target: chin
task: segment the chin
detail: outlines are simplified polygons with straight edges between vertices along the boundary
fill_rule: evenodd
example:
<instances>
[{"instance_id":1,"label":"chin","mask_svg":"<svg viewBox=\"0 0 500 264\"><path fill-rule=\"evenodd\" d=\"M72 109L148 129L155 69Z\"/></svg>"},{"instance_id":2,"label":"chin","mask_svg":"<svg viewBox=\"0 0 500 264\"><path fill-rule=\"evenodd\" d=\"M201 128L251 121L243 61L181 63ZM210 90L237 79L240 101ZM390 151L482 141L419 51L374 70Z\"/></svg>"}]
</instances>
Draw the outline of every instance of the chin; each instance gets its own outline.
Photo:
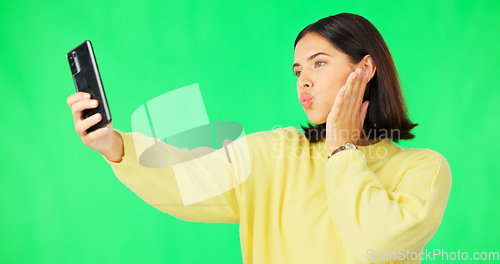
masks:
<instances>
[{"instance_id":1,"label":"chin","mask_svg":"<svg viewBox=\"0 0 500 264\"><path fill-rule=\"evenodd\" d=\"M313 117L309 118L309 122L310 122L315 125L319 125L324 123L326 122L326 118L311 118Z\"/></svg>"},{"instance_id":2,"label":"chin","mask_svg":"<svg viewBox=\"0 0 500 264\"><path fill-rule=\"evenodd\" d=\"M318 113L318 110L320 109L316 109L316 111L310 111L307 116L308 116L309 122L313 123L311 124L319 125L325 123L327 119L328 113L326 115L322 113ZM310 108L309 110L311 110ZM307 115L307 112L306 113Z\"/></svg>"},{"instance_id":3,"label":"chin","mask_svg":"<svg viewBox=\"0 0 500 264\"><path fill-rule=\"evenodd\" d=\"M320 125L326 122L310 122L313 123L315 125Z\"/></svg>"}]
</instances>

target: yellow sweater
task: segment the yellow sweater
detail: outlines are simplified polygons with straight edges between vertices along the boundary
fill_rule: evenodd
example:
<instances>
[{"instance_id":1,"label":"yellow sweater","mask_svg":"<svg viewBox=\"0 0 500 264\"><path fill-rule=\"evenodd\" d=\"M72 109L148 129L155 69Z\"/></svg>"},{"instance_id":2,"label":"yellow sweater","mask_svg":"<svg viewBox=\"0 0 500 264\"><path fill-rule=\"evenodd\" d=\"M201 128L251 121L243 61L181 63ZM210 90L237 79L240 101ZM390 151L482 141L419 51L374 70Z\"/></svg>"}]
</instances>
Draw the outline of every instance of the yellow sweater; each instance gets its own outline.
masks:
<instances>
[{"instance_id":1,"label":"yellow sweater","mask_svg":"<svg viewBox=\"0 0 500 264\"><path fill-rule=\"evenodd\" d=\"M122 136L124 143L124 156L121 162L115 163L104 158L111 166L119 180L144 200L156 208L177 218L189 221L239 223L243 259L244 263L274 264L335 263L420 263L415 254L421 251L437 230L443 216L451 188L451 172L446 159L439 153L429 149L402 149L387 138L375 144L339 152L328 160L329 151L325 142L310 143L294 126L246 135L251 168L247 179L225 192L203 201L187 205L181 196L172 168L151 168L141 165L136 153L151 146L151 138L138 133L124 133L115 129ZM242 177L240 150L237 140L227 146L232 162L228 162L223 151L188 168L192 173L209 176L223 174L236 178Z\"/></svg>"}]
</instances>

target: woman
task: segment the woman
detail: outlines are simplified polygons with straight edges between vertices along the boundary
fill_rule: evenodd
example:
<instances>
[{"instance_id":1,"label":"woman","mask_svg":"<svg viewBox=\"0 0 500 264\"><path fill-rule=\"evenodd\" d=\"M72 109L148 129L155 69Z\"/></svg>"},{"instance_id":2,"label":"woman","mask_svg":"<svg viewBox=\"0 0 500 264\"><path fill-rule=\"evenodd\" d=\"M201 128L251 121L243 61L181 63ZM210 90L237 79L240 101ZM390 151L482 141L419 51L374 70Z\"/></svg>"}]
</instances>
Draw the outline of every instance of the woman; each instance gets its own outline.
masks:
<instances>
[{"instance_id":1,"label":"woman","mask_svg":"<svg viewBox=\"0 0 500 264\"><path fill-rule=\"evenodd\" d=\"M73 113L76 131L86 145L102 154L120 180L138 195L153 206L180 219L191 221L239 223L244 263L420 263L422 249L435 233L442 219L451 187L451 174L448 164L442 155L430 149L403 149L391 142L415 137L409 131L417 125L409 121L394 64L386 45L379 33L368 20L356 15L344 13L322 19L308 26L300 32L295 42L295 60L292 68L297 78L298 97L311 123L301 134L293 127L279 128L247 135L251 173L242 181L237 181L234 187L197 203L185 205L180 183L172 168L155 169L143 166L136 154L149 148L153 141L149 137L136 133L124 133L112 128L112 124L88 134L83 131L99 121L100 117L81 120L81 111L97 106L82 93L71 95L67 101ZM244 153L241 141L237 140L227 146L232 162L228 162L224 153L216 152L184 168L190 173L209 178L214 175L228 175L233 179L242 179L242 157ZM181 153L162 142L172 156Z\"/></svg>"}]
</instances>

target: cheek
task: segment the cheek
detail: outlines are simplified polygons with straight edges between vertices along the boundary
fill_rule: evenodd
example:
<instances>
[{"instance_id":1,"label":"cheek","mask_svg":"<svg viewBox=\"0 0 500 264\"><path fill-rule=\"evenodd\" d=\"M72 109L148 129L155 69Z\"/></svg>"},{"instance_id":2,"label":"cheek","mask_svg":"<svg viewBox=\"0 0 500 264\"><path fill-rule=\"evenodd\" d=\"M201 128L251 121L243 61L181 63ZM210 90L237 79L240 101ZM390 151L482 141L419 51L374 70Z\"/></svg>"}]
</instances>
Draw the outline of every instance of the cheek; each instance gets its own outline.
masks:
<instances>
[{"instance_id":1,"label":"cheek","mask_svg":"<svg viewBox=\"0 0 500 264\"><path fill-rule=\"evenodd\" d=\"M337 95L341 88L345 85L347 78L347 77L336 75L338 76L327 78L325 81L326 86L324 88L325 94L329 95L328 96L328 100L327 101L331 102L332 105Z\"/></svg>"},{"instance_id":2,"label":"cheek","mask_svg":"<svg viewBox=\"0 0 500 264\"><path fill-rule=\"evenodd\" d=\"M343 72L341 75L340 73L336 79L337 87L339 89L346 84L348 78L350 74L350 72Z\"/></svg>"},{"instance_id":3,"label":"cheek","mask_svg":"<svg viewBox=\"0 0 500 264\"><path fill-rule=\"evenodd\" d=\"M350 73L351 72L346 69L331 69L328 73L322 76L322 81L326 83L330 87L335 89L339 89L345 84Z\"/></svg>"}]
</instances>

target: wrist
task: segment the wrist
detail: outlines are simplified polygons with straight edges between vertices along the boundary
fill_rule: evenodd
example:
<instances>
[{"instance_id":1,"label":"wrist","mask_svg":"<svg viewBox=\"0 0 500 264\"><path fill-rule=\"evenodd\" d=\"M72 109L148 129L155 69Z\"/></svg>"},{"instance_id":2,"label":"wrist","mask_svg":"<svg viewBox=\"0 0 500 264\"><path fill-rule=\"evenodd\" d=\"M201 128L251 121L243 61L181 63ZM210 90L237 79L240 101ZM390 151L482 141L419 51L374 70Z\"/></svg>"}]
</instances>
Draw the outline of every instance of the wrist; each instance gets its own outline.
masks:
<instances>
[{"instance_id":1,"label":"wrist","mask_svg":"<svg viewBox=\"0 0 500 264\"><path fill-rule=\"evenodd\" d=\"M346 140L342 141L337 141L332 143L327 146L328 148L330 153L331 153L339 148L343 146L345 146L345 144L350 143L356 145L358 144L358 142L350 140Z\"/></svg>"},{"instance_id":2,"label":"wrist","mask_svg":"<svg viewBox=\"0 0 500 264\"><path fill-rule=\"evenodd\" d=\"M111 146L109 150L101 154L103 155L110 161L118 163L121 162L122 159L124 155L124 145L123 140L120 134L117 132L113 130L113 134L111 142Z\"/></svg>"},{"instance_id":3,"label":"wrist","mask_svg":"<svg viewBox=\"0 0 500 264\"><path fill-rule=\"evenodd\" d=\"M337 153L343 150L354 149L358 149L358 148L355 144L348 142L344 144L337 148L330 152L332 153L327 157L328 159Z\"/></svg>"}]
</instances>

